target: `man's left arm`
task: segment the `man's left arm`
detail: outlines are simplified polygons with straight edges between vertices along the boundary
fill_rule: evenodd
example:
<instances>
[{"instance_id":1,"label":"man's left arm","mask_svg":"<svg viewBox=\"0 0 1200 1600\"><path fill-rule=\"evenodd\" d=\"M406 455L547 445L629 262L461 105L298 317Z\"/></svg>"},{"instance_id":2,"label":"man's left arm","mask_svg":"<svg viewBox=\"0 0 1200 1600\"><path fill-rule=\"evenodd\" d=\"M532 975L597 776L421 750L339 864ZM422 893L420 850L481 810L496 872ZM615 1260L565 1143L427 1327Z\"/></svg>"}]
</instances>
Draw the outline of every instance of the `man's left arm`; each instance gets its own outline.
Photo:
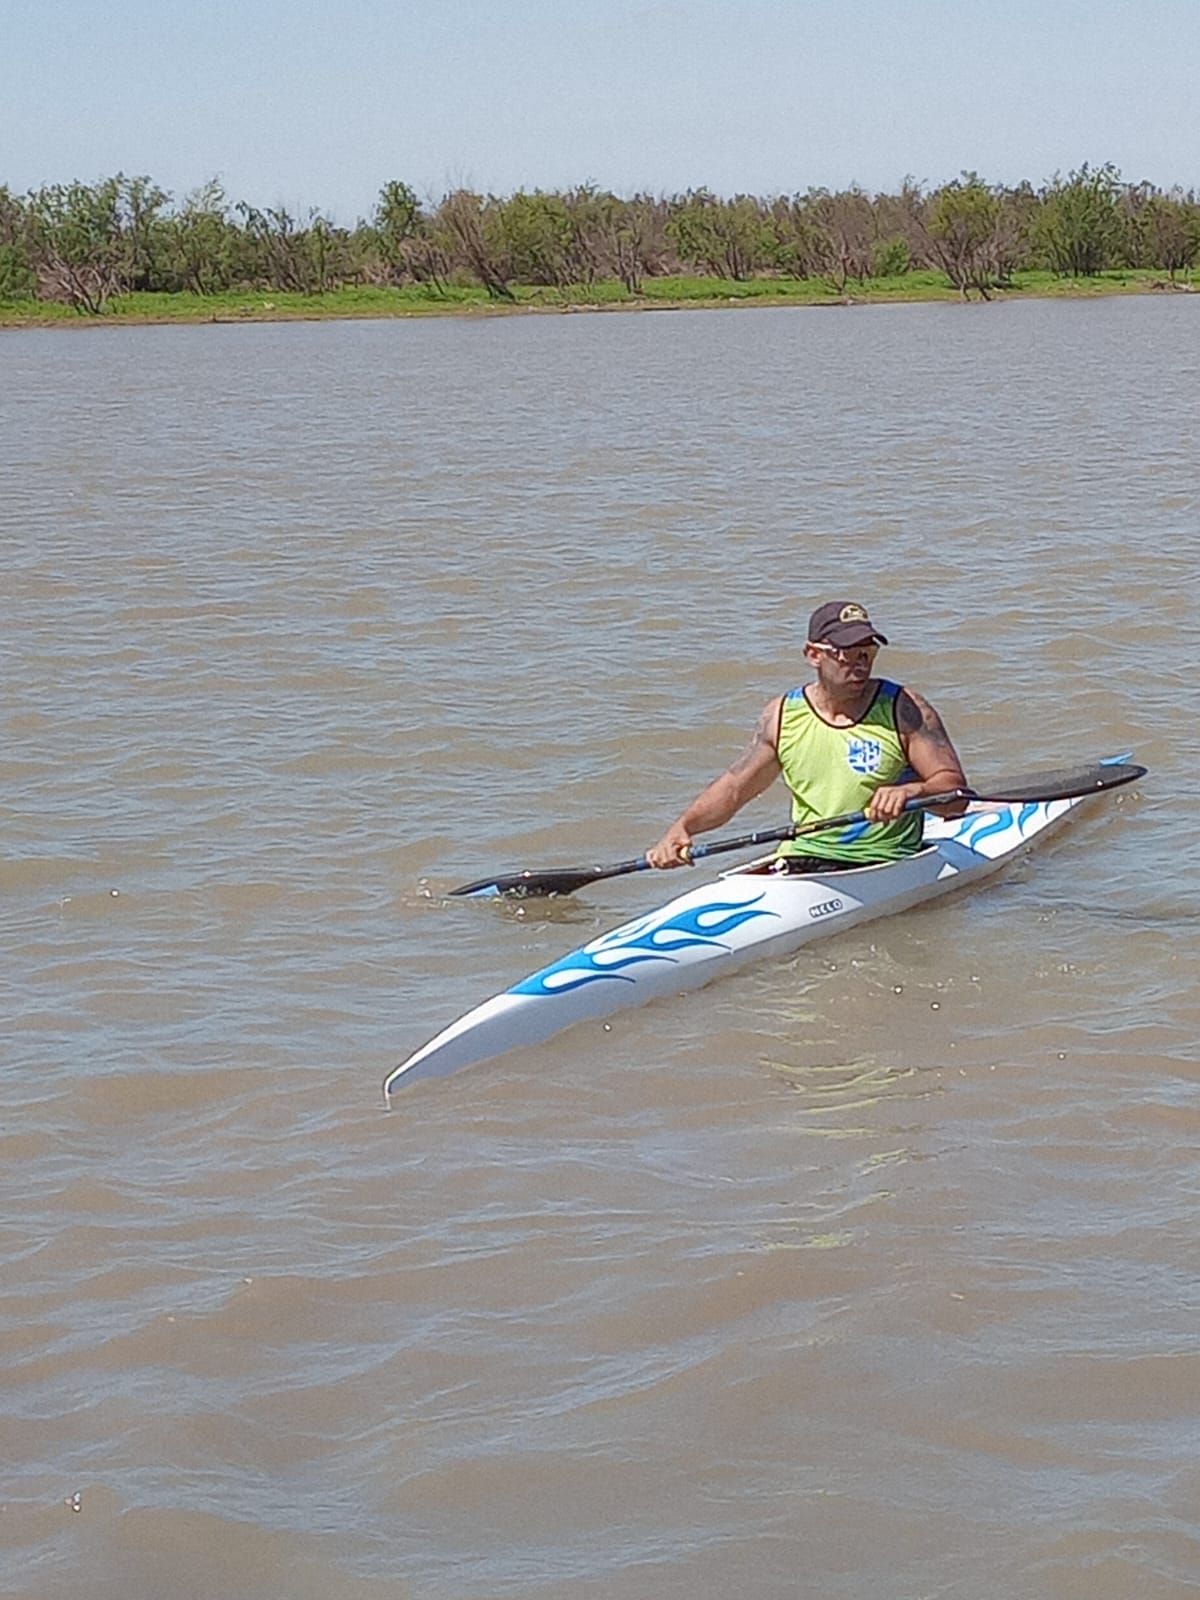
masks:
<instances>
[{"instance_id":1,"label":"man's left arm","mask_svg":"<svg viewBox=\"0 0 1200 1600\"><path fill-rule=\"evenodd\" d=\"M968 786L961 762L940 716L931 704L915 691L902 689L896 699L896 723L909 767L916 775L916 781L882 787L875 793L866 809L868 819L877 822L894 821L902 814L907 801ZM967 802L959 800L948 805L932 808L937 814L946 817L960 816L966 810Z\"/></svg>"}]
</instances>

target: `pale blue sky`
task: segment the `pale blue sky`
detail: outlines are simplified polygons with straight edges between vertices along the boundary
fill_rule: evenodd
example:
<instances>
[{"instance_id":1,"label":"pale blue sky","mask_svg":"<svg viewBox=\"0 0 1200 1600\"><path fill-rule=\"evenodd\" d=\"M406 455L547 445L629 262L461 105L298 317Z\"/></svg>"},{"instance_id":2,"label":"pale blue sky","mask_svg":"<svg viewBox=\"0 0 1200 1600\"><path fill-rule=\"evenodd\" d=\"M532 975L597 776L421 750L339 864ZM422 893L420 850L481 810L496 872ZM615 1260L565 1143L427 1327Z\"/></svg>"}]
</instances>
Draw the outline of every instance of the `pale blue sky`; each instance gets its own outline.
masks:
<instances>
[{"instance_id":1,"label":"pale blue sky","mask_svg":"<svg viewBox=\"0 0 1200 1600\"><path fill-rule=\"evenodd\" d=\"M871 191L895 190L907 173L932 186L972 167L990 182L1042 181L1058 170L1113 161L1127 179L1200 187L1200 0L628 0L329 0L51 0L0 0L0 183L19 193L46 183L146 173L179 198L211 177L221 178L230 201L324 210L346 225L370 213L383 182L399 177L434 199L459 184L500 193L594 181L619 193L673 193L694 185L764 195L858 182Z\"/></svg>"}]
</instances>

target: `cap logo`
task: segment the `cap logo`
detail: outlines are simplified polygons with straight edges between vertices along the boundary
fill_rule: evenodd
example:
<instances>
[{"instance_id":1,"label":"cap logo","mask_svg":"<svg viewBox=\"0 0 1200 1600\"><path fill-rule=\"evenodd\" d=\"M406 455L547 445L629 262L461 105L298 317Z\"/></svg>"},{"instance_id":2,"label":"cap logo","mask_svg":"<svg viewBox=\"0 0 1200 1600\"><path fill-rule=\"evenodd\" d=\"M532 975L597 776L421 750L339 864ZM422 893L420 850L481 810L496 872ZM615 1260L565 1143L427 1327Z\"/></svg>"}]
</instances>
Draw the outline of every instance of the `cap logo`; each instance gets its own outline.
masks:
<instances>
[{"instance_id":1,"label":"cap logo","mask_svg":"<svg viewBox=\"0 0 1200 1600\"><path fill-rule=\"evenodd\" d=\"M840 610L838 620L843 623L854 622L869 622L869 618L865 609L857 604L846 604Z\"/></svg>"}]
</instances>

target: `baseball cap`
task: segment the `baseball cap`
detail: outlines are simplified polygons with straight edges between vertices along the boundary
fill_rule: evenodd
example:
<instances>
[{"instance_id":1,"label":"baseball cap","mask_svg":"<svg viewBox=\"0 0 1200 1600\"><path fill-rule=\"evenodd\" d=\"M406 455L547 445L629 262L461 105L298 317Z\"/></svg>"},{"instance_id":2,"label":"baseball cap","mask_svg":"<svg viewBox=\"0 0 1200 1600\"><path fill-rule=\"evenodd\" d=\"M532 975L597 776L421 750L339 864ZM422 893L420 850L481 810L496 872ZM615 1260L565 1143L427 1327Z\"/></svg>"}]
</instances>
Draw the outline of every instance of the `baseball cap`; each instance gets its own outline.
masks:
<instances>
[{"instance_id":1,"label":"baseball cap","mask_svg":"<svg viewBox=\"0 0 1200 1600\"><path fill-rule=\"evenodd\" d=\"M887 638L877 630L871 621L865 608L857 603L845 601L833 601L821 605L811 615L808 628L808 640L812 643L824 643L839 647L849 647L874 642L884 645L888 643Z\"/></svg>"}]
</instances>

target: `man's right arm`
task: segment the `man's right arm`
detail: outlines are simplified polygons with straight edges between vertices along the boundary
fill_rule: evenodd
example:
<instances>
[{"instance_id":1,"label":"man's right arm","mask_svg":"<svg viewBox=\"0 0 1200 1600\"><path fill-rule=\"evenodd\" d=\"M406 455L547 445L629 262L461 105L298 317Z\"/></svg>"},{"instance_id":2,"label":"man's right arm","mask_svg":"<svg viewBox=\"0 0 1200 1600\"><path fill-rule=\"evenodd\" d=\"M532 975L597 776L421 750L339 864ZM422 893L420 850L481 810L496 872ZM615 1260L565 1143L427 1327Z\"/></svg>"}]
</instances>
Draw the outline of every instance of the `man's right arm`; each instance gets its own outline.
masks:
<instances>
[{"instance_id":1,"label":"man's right arm","mask_svg":"<svg viewBox=\"0 0 1200 1600\"><path fill-rule=\"evenodd\" d=\"M746 804L767 789L781 771L776 748L782 697L776 697L763 708L747 746L729 768L703 790L645 856L652 867L669 868L689 864L692 840L695 835L724 825Z\"/></svg>"},{"instance_id":2,"label":"man's right arm","mask_svg":"<svg viewBox=\"0 0 1200 1600\"><path fill-rule=\"evenodd\" d=\"M967 782L959 756L937 711L916 691L904 688L896 699L896 720L905 754L917 780L910 783L883 787L873 795L865 810L872 822L894 821L901 814L907 801L949 790L967 788ZM968 803L962 800L931 808L937 816L951 818L963 815Z\"/></svg>"}]
</instances>

